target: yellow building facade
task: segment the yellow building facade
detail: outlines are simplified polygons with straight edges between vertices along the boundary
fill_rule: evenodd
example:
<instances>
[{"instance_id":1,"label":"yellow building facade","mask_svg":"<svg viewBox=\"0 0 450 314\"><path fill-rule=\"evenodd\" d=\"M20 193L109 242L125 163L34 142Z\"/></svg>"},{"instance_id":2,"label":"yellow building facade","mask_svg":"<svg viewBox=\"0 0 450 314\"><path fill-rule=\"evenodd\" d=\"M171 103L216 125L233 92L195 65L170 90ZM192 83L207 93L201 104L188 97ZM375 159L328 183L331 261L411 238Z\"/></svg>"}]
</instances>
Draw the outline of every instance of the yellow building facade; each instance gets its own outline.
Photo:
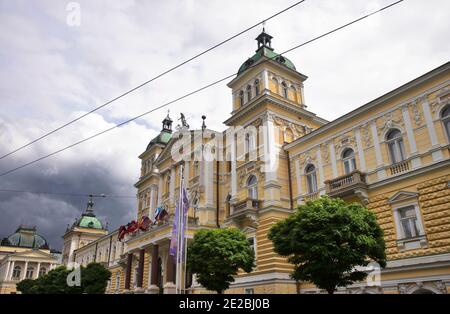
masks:
<instances>
[{"instance_id":1,"label":"yellow building facade","mask_svg":"<svg viewBox=\"0 0 450 314\"><path fill-rule=\"evenodd\" d=\"M61 264L60 253L50 249L50 247L45 238L38 234L35 227L25 226L20 225L14 233L2 240L0 244L0 294L14 294L18 293L16 287L17 283L25 279L35 279L47 273Z\"/></svg>"},{"instance_id":2,"label":"yellow building facade","mask_svg":"<svg viewBox=\"0 0 450 314\"><path fill-rule=\"evenodd\" d=\"M256 265L251 273L240 273L226 293L320 293L319 289L308 283L297 284L288 277L293 268L284 258L277 255L267 235L272 225L292 213L299 204L326 195L364 204L377 215L378 221L385 234L388 262L382 271L380 285L371 286L364 282L340 289L339 293L450 293L450 90L450 63L445 64L331 122L326 121L307 109L304 96L304 85L307 77L298 71L290 60L275 53L271 45L272 37L263 31L257 38L257 52L242 64L236 76L228 85L233 96L231 116L224 122L228 129L220 133L204 126L198 130L190 130L186 122L174 131L169 115L163 122L162 130L139 157L142 162L140 179L136 184L138 199L136 221L146 216L155 222L155 209L164 207L169 215L144 231L135 232L118 241L118 231L104 235L78 250L72 260L82 264L86 261L100 260L111 269L112 275L108 288L108 293L175 293L175 268L173 258L168 254L174 210L179 197L181 176L189 194L190 204L187 236L190 240L198 229L236 227L245 232L255 251ZM196 283L195 276L187 275L187 293L208 293ZM97 253L107 248L108 258L99 259ZM67 244L73 238L69 234Z\"/></svg>"}]
</instances>

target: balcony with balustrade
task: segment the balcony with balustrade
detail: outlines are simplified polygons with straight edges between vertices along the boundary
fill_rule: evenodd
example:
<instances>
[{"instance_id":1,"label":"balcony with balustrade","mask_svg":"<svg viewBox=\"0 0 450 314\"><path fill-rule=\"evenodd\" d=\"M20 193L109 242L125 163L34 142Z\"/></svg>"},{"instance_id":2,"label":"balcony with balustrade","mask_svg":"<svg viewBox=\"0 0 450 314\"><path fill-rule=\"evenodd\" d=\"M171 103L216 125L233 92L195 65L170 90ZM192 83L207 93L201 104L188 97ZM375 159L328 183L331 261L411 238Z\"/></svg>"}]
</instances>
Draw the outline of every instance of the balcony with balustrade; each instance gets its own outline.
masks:
<instances>
[{"instance_id":1,"label":"balcony with balustrade","mask_svg":"<svg viewBox=\"0 0 450 314\"><path fill-rule=\"evenodd\" d=\"M366 202L367 200L367 188L366 174L359 171L360 170L355 170L348 174L329 180L325 181L326 190L327 194L331 197L338 197L343 198L356 195L361 201Z\"/></svg>"},{"instance_id":2,"label":"balcony with balustrade","mask_svg":"<svg viewBox=\"0 0 450 314\"><path fill-rule=\"evenodd\" d=\"M230 215L227 219L228 221L233 222L239 225L251 225L255 223L257 218L258 211L261 207L261 201L254 199L248 198L241 201L234 202L236 203L231 204L231 208Z\"/></svg>"}]
</instances>

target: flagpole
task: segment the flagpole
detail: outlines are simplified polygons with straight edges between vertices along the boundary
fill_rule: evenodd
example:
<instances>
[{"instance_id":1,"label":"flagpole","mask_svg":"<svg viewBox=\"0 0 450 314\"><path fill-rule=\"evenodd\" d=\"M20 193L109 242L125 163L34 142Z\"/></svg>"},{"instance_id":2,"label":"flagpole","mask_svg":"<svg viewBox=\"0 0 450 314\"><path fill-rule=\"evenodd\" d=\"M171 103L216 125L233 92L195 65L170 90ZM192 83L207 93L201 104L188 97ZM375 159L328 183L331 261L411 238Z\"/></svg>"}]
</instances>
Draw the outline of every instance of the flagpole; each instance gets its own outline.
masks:
<instances>
[{"instance_id":1,"label":"flagpole","mask_svg":"<svg viewBox=\"0 0 450 314\"><path fill-rule=\"evenodd\" d=\"M177 294L181 293L181 275L182 267L181 269L182 251L182 246L183 240L181 239L182 233L182 223L183 219L182 214L183 216L182 201L182 197L183 175L183 164L180 164L180 175L179 194L178 211L177 246L177 273L176 277L177 285Z\"/></svg>"}]
</instances>

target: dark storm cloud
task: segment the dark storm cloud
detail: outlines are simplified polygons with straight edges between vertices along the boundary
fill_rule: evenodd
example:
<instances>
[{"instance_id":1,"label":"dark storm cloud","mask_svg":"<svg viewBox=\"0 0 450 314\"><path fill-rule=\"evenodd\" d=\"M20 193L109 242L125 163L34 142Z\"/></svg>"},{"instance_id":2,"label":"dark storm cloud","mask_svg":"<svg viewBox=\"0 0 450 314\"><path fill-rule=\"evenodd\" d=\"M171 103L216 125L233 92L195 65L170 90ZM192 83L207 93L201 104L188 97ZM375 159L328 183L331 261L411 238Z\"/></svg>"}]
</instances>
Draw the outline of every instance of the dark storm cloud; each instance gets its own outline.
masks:
<instances>
[{"instance_id":1,"label":"dark storm cloud","mask_svg":"<svg viewBox=\"0 0 450 314\"><path fill-rule=\"evenodd\" d=\"M72 224L75 218L78 218L86 206L88 198L71 196L5 192L0 192L0 234L2 238L14 232L16 227L21 224L37 226L38 232L48 240L52 248L60 250L62 246L61 238L68 224ZM2 178L2 188L15 188L19 187L24 190L60 193L90 194L91 193L111 195L119 194L132 196L136 193L131 182L123 182L112 174L107 165L95 161L82 162L63 168L56 174L42 176L42 168L52 167L50 163L28 168ZM95 213L104 222L108 222L110 231L130 220L135 214L135 199L121 198L94 198L94 204ZM129 187L124 189L123 186Z\"/></svg>"}]
</instances>

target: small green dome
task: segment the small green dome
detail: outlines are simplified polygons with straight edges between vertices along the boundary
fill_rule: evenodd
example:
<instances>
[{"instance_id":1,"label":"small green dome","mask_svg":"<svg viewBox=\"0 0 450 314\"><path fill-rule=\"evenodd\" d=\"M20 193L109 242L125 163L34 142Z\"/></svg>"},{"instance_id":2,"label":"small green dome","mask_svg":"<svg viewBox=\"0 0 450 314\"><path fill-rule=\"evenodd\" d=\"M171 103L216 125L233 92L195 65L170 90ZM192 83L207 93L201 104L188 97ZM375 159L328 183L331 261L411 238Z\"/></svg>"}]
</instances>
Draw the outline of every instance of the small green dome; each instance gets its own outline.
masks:
<instances>
[{"instance_id":1,"label":"small green dome","mask_svg":"<svg viewBox=\"0 0 450 314\"><path fill-rule=\"evenodd\" d=\"M101 222L97 217L85 214L83 214L81 218L80 218L78 222L78 226L84 228L99 229L103 229L103 226Z\"/></svg>"},{"instance_id":2,"label":"small green dome","mask_svg":"<svg viewBox=\"0 0 450 314\"><path fill-rule=\"evenodd\" d=\"M255 63L263 57L274 60L275 61L286 66L287 67L293 70L297 70L294 64L287 58L276 53L272 50L266 47L262 47L261 49L257 50L257 52L250 58L241 65L238 71L238 76L249 68Z\"/></svg>"},{"instance_id":3,"label":"small green dome","mask_svg":"<svg viewBox=\"0 0 450 314\"><path fill-rule=\"evenodd\" d=\"M20 247L30 248L37 249L48 249L49 246L45 238L38 234L35 227L26 227L20 226L15 233L6 238L2 241L2 245Z\"/></svg>"},{"instance_id":4,"label":"small green dome","mask_svg":"<svg viewBox=\"0 0 450 314\"><path fill-rule=\"evenodd\" d=\"M270 59L283 65L295 71L297 71L293 63L287 58L274 52L271 45L271 41L273 37L265 32L264 27L262 33L255 39L258 44L258 48L253 56L245 61L241 66L238 71L237 76L244 72L251 67L251 66L264 57Z\"/></svg>"}]
</instances>

